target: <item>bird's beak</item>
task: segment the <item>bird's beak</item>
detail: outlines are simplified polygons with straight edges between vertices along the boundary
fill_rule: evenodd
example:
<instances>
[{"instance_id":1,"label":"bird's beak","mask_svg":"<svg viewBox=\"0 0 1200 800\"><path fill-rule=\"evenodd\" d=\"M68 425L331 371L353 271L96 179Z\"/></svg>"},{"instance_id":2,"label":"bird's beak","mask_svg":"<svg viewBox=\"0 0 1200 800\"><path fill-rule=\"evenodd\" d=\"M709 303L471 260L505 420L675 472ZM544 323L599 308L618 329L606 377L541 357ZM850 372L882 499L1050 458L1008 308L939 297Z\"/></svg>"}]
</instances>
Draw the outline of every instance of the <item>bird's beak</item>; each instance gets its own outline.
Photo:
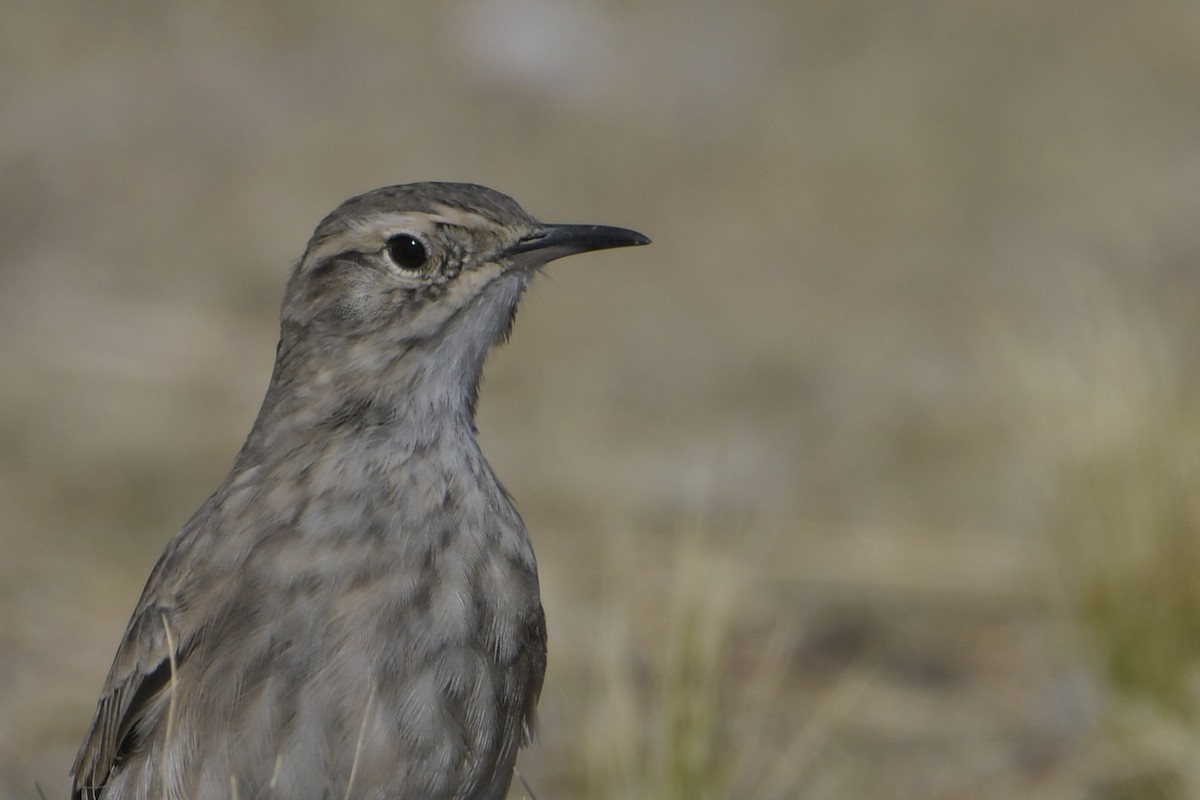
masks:
<instances>
[{"instance_id":1,"label":"bird's beak","mask_svg":"<svg viewBox=\"0 0 1200 800\"><path fill-rule=\"evenodd\" d=\"M517 241L502 253L514 269L533 268L562 257L589 251L649 244L651 239L633 230L610 226L571 224L546 224Z\"/></svg>"}]
</instances>

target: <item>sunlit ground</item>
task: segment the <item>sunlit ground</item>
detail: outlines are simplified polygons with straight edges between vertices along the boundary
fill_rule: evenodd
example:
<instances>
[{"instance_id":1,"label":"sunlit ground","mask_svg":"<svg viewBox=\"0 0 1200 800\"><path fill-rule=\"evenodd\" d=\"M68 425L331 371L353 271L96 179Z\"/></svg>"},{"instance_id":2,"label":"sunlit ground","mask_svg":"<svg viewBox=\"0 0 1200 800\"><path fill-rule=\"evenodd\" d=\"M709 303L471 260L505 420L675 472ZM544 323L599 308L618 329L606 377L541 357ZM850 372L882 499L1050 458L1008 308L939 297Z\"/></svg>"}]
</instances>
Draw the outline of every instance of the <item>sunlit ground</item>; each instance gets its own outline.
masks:
<instances>
[{"instance_id":1,"label":"sunlit ground","mask_svg":"<svg viewBox=\"0 0 1200 800\"><path fill-rule=\"evenodd\" d=\"M552 646L539 741L518 764L539 800L619 798L1200 798L1200 426L1196 302L1200 294L1200 12L1187 4L984 2L632 3L536 0L450 1L423 10L384 3L18 3L0 26L0 693L0 797L66 797L68 769L140 586L165 542L223 477L253 417L270 371L283 278L317 220L345 197L379 185L422 179L472 180L504 190L542 219L619 224L647 231L654 246L557 263L527 296L512 342L489 363L479 422L486 453L522 508L539 556Z\"/></svg>"}]
</instances>

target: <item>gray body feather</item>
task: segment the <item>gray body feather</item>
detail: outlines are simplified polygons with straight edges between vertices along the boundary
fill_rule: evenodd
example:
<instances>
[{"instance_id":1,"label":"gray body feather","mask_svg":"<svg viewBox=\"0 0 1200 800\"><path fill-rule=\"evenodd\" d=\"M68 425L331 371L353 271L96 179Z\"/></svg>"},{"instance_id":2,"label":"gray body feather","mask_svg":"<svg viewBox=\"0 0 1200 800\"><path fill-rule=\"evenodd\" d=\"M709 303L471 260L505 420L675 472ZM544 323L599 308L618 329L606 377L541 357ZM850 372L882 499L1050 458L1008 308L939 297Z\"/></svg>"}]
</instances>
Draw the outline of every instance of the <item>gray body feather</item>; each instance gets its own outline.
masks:
<instances>
[{"instance_id":1,"label":"gray body feather","mask_svg":"<svg viewBox=\"0 0 1200 800\"><path fill-rule=\"evenodd\" d=\"M73 768L73 799L129 800L287 799L494 800L506 796L518 748L529 736L546 665L546 638L534 557L524 524L476 444L473 410L486 351L507 335L521 295L535 269L558 255L647 241L627 230L540 224L503 195L469 184L413 184L383 189L349 200L321 223L289 280L276 366L261 412L227 479L169 544L150 576L113 663L93 721Z\"/></svg>"}]
</instances>

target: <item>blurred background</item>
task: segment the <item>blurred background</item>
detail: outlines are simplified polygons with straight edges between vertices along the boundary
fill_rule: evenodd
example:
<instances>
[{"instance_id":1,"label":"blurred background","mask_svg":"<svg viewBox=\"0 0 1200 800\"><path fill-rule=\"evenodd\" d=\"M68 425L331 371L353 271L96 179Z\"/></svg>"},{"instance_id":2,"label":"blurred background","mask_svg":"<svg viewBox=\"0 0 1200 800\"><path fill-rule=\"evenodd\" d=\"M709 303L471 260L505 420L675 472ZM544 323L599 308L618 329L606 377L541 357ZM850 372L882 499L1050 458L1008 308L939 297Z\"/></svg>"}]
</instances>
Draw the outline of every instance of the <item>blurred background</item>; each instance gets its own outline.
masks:
<instances>
[{"instance_id":1,"label":"blurred background","mask_svg":"<svg viewBox=\"0 0 1200 800\"><path fill-rule=\"evenodd\" d=\"M742 798L1200 798L1200 339L1195 310L1200 291L1200 4L1065 0L766 1L450 0L442 3L6 2L0 47L0 796L58 798L128 615L160 548L222 479L255 414L271 368L283 282L316 222L344 198L380 185L426 179L477 181L510 194L543 220L618 224L648 232L654 246L562 262L530 291L512 341L489 361L479 419L485 452L519 502L539 554L552 643L540 741L518 764L539 800Z\"/></svg>"}]
</instances>

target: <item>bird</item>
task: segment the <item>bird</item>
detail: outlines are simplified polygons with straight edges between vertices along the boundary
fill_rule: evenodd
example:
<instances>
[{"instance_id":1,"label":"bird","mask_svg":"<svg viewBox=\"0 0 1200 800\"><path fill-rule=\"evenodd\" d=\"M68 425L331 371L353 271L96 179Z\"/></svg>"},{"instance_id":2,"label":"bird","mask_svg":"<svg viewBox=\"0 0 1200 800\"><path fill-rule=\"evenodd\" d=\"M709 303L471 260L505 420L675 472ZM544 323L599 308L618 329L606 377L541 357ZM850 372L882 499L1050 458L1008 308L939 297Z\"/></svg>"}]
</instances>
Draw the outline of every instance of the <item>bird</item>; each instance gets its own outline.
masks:
<instances>
[{"instance_id":1,"label":"bird","mask_svg":"<svg viewBox=\"0 0 1200 800\"><path fill-rule=\"evenodd\" d=\"M89 729L71 769L72 800L500 800L509 790L518 748L529 742L546 667L546 628L531 540L511 498L485 459L476 436L475 413L485 355L509 336L520 299L535 274L552 260L586 251L649 244L642 233L613 226L541 223L501 192L474 184L427 182L387 186L348 199L320 222L286 282L275 364L261 409L227 477L167 545L153 568L115 654Z\"/></svg>"}]
</instances>

